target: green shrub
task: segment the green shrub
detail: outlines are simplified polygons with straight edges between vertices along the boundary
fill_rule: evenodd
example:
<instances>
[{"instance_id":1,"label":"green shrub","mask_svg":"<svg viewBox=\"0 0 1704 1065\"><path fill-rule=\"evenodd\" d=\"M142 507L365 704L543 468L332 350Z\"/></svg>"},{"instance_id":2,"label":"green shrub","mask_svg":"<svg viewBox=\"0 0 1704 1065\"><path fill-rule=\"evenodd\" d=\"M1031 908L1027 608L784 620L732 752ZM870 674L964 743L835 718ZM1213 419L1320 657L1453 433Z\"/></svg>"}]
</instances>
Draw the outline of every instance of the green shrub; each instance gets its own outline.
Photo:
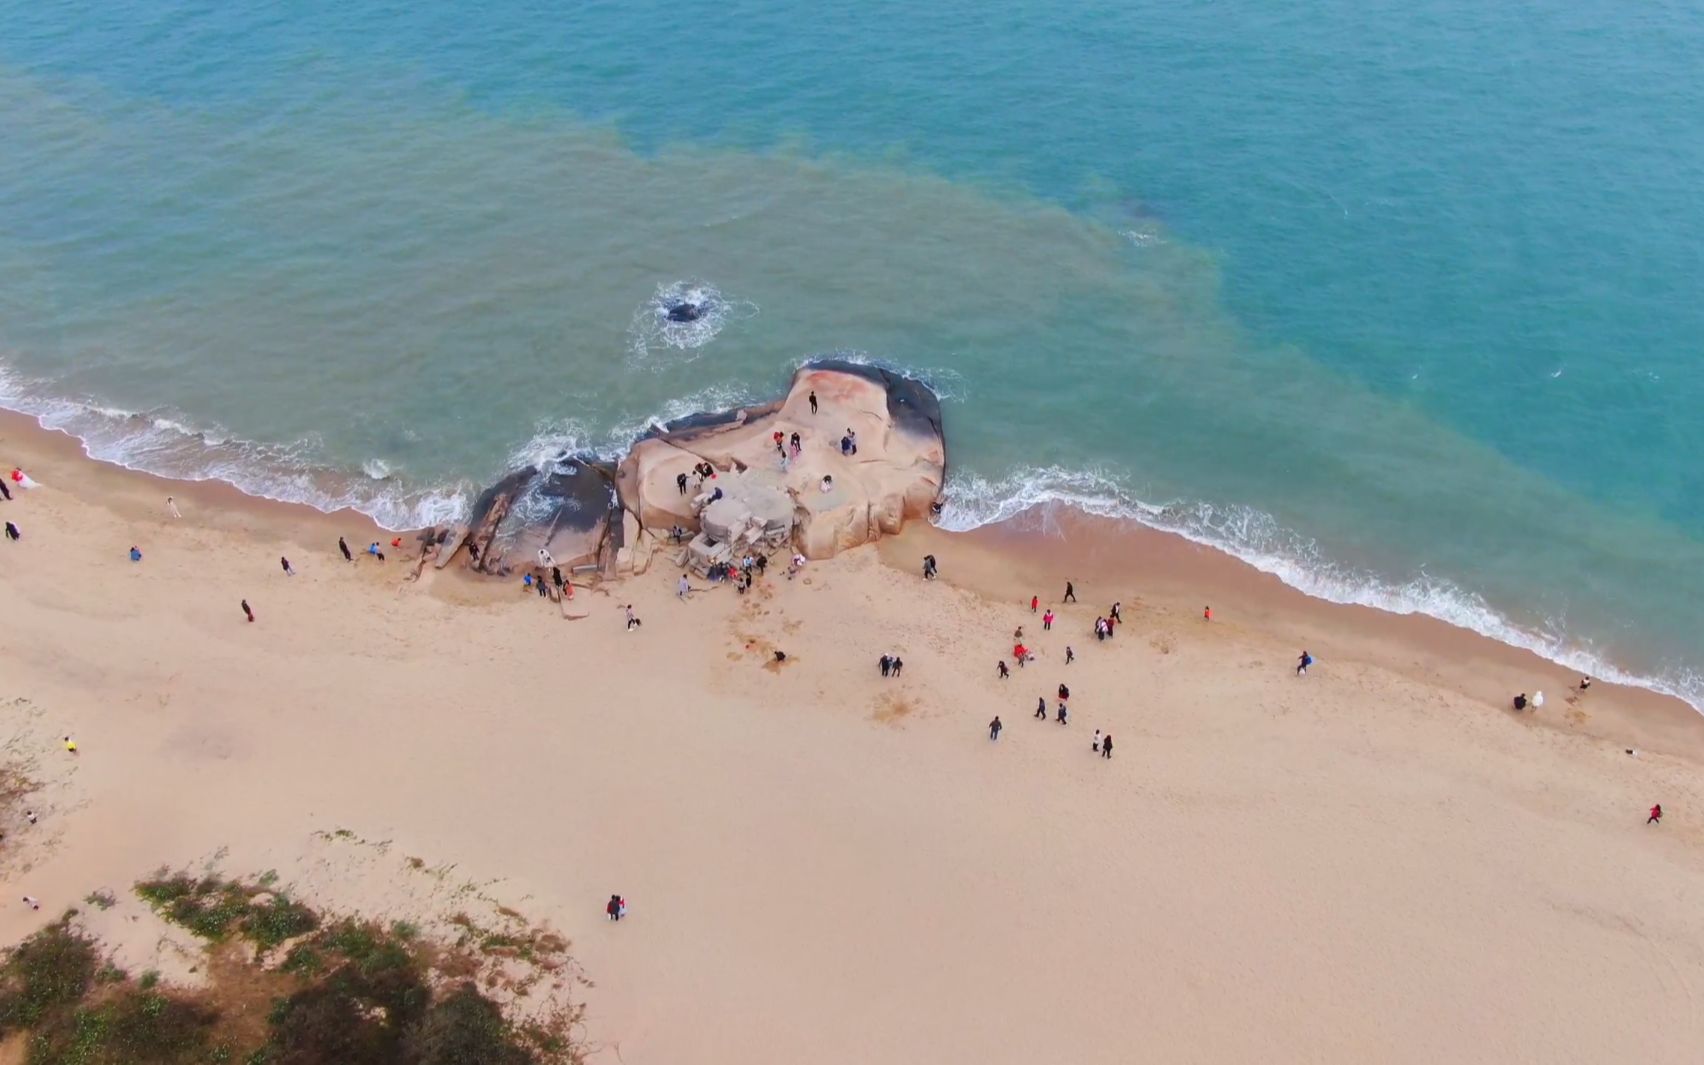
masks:
<instances>
[{"instance_id":1,"label":"green shrub","mask_svg":"<svg viewBox=\"0 0 1704 1065\"><path fill-rule=\"evenodd\" d=\"M100 962L94 943L62 922L35 933L10 952L0 970L0 1036L37 1025L48 1014L80 1002L91 987Z\"/></svg>"}]
</instances>

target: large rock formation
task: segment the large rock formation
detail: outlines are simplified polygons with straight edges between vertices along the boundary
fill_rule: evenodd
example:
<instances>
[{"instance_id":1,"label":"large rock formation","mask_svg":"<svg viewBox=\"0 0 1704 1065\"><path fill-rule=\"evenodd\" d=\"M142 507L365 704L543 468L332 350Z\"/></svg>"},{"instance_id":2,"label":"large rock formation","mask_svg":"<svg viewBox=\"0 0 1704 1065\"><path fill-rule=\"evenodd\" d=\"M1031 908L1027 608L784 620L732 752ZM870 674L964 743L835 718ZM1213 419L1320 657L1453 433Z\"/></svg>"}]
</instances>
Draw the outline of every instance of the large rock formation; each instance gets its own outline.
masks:
<instances>
[{"instance_id":1,"label":"large rock formation","mask_svg":"<svg viewBox=\"0 0 1704 1065\"><path fill-rule=\"evenodd\" d=\"M898 530L906 519L926 517L940 493L945 473L945 446L938 398L919 381L880 368L838 360L825 360L805 366L796 373L786 398L777 403L710 415L695 415L656 429L637 442L619 468L616 484L624 506L635 513L644 529L664 533L674 526L697 531L702 497L721 486L725 497L747 494L747 482L778 488L792 498L797 548L810 559L823 558ZM783 459L774 442L779 432L785 449L796 432L803 446L799 457ZM700 490L693 468L706 461L718 471ZM841 439L854 433L857 453L842 454ZM681 492L678 477L687 474L687 491ZM809 399L818 397L814 413Z\"/></svg>"},{"instance_id":2,"label":"large rock formation","mask_svg":"<svg viewBox=\"0 0 1704 1065\"><path fill-rule=\"evenodd\" d=\"M701 563L725 559L738 547L779 548L791 541L805 556L817 560L899 530L905 520L927 517L939 497L945 474L945 448L939 400L922 382L878 368L839 360L823 360L800 368L780 402L682 418L647 431L615 468L590 456L566 456L547 467L513 471L480 497L465 536L482 571L501 573L534 566L541 546L563 567L594 565L608 576L643 568L657 545L692 539L690 555ZM855 437L855 453L842 453L842 437ZM792 435L800 437L800 455L791 456ZM705 464L713 469L710 478L698 476ZM441 566L462 540L447 547Z\"/></svg>"}]
</instances>

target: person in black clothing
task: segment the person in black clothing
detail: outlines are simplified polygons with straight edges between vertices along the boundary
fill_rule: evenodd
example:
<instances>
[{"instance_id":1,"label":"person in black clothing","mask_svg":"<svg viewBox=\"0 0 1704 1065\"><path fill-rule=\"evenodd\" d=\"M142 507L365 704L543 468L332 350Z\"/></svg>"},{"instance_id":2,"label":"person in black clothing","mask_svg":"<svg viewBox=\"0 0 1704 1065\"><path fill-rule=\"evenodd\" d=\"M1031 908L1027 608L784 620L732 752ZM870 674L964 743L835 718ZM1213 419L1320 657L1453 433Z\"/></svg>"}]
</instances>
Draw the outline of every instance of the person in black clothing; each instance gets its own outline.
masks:
<instances>
[{"instance_id":1,"label":"person in black clothing","mask_svg":"<svg viewBox=\"0 0 1704 1065\"><path fill-rule=\"evenodd\" d=\"M998 675L1001 680L1009 679L1009 668L1004 660L1000 660L997 665Z\"/></svg>"},{"instance_id":2,"label":"person in black clothing","mask_svg":"<svg viewBox=\"0 0 1704 1065\"><path fill-rule=\"evenodd\" d=\"M554 585L559 592L564 588L565 581L559 566L552 566L552 581Z\"/></svg>"},{"instance_id":3,"label":"person in black clothing","mask_svg":"<svg viewBox=\"0 0 1704 1065\"><path fill-rule=\"evenodd\" d=\"M4 530L6 538L13 541L19 541L21 538L21 533L18 527L14 522L7 521L4 526Z\"/></svg>"},{"instance_id":4,"label":"person in black clothing","mask_svg":"<svg viewBox=\"0 0 1704 1065\"><path fill-rule=\"evenodd\" d=\"M1038 697L1038 704L1034 716L1037 719L1045 720L1047 716L1047 710L1045 697Z\"/></svg>"},{"instance_id":5,"label":"person in black clothing","mask_svg":"<svg viewBox=\"0 0 1704 1065\"><path fill-rule=\"evenodd\" d=\"M818 412L818 400L814 390L809 393L809 405L811 413L814 415Z\"/></svg>"},{"instance_id":6,"label":"person in black clothing","mask_svg":"<svg viewBox=\"0 0 1704 1065\"><path fill-rule=\"evenodd\" d=\"M896 655L892 660L891 666L892 676L899 677L903 667L903 661Z\"/></svg>"},{"instance_id":7,"label":"person in black clothing","mask_svg":"<svg viewBox=\"0 0 1704 1065\"><path fill-rule=\"evenodd\" d=\"M1063 702L1069 699L1070 693L1068 687L1062 683L1058 687L1057 693L1060 701Z\"/></svg>"},{"instance_id":8,"label":"person in black clothing","mask_svg":"<svg viewBox=\"0 0 1704 1065\"><path fill-rule=\"evenodd\" d=\"M255 622L255 615L247 601L243 599L240 605L249 623Z\"/></svg>"},{"instance_id":9,"label":"person in black clothing","mask_svg":"<svg viewBox=\"0 0 1704 1065\"><path fill-rule=\"evenodd\" d=\"M1101 748L1101 757L1109 759L1112 755L1112 738L1110 733L1103 737Z\"/></svg>"},{"instance_id":10,"label":"person in black clothing","mask_svg":"<svg viewBox=\"0 0 1704 1065\"><path fill-rule=\"evenodd\" d=\"M892 660L891 656L885 654L880 657L879 663L881 674L884 678L890 675Z\"/></svg>"},{"instance_id":11,"label":"person in black clothing","mask_svg":"<svg viewBox=\"0 0 1704 1065\"><path fill-rule=\"evenodd\" d=\"M1074 590L1074 584L1068 580L1062 602L1076 602L1076 598Z\"/></svg>"},{"instance_id":12,"label":"person in black clothing","mask_svg":"<svg viewBox=\"0 0 1704 1065\"><path fill-rule=\"evenodd\" d=\"M10 491L5 484L3 480L0 480L0 496L6 501L12 501L12 496Z\"/></svg>"},{"instance_id":13,"label":"person in black clothing","mask_svg":"<svg viewBox=\"0 0 1704 1065\"><path fill-rule=\"evenodd\" d=\"M287 557L280 556L280 562L282 571L288 576L294 576L294 571Z\"/></svg>"},{"instance_id":14,"label":"person in black clothing","mask_svg":"<svg viewBox=\"0 0 1704 1065\"><path fill-rule=\"evenodd\" d=\"M1069 645L1067 645L1066 650L1065 663L1068 665L1074 661L1074 649Z\"/></svg>"},{"instance_id":15,"label":"person in black clothing","mask_svg":"<svg viewBox=\"0 0 1704 1065\"><path fill-rule=\"evenodd\" d=\"M1066 703L1062 701L1058 704L1057 713L1057 723L1066 725L1068 712Z\"/></svg>"},{"instance_id":16,"label":"person in black clothing","mask_svg":"<svg viewBox=\"0 0 1704 1065\"><path fill-rule=\"evenodd\" d=\"M1121 603L1115 602L1112 606L1110 612L1110 619L1116 624L1122 624L1121 609Z\"/></svg>"},{"instance_id":17,"label":"person in black clothing","mask_svg":"<svg viewBox=\"0 0 1704 1065\"><path fill-rule=\"evenodd\" d=\"M997 741L1000 733L1003 727L999 717L996 715L989 724L989 733L991 741Z\"/></svg>"},{"instance_id":18,"label":"person in black clothing","mask_svg":"<svg viewBox=\"0 0 1704 1065\"><path fill-rule=\"evenodd\" d=\"M352 553L345 539L340 536L338 541L338 545L341 552L346 561L353 562L353 558Z\"/></svg>"},{"instance_id":19,"label":"person in black clothing","mask_svg":"<svg viewBox=\"0 0 1704 1065\"><path fill-rule=\"evenodd\" d=\"M682 472L677 475L676 481L679 494L684 495L687 493L687 487L688 477L686 473Z\"/></svg>"}]
</instances>

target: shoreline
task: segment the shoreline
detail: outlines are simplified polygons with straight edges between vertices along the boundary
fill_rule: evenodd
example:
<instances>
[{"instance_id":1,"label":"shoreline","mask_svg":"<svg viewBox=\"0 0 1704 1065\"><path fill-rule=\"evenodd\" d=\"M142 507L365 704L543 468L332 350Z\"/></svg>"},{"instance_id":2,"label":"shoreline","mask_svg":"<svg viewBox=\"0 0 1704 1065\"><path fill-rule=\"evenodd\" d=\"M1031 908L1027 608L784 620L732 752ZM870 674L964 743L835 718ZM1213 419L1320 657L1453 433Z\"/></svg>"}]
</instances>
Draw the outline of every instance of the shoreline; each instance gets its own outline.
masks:
<instances>
[{"instance_id":1,"label":"shoreline","mask_svg":"<svg viewBox=\"0 0 1704 1065\"><path fill-rule=\"evenodd\" d=\"M10 754L29 758L39 825L0 809L11 901L0 900L0 943L14 943L95 890L119 895L160 867L254 876L270 871L303 902L382 918L453 917L473 893L546 921L572 942L595 1060L647 1065L798 1057L831 1065L877 1060L1018 1065L1044 1058L1113 1065L1138 1044L1171 1061L1442 1061L1603 1061L1691 1062L1701 1031L1688 988L1704 984L1704 839L1696 714L1607 684L1593 686L1576 727L1559 688L1538 718L1501 709L1502 685L1549 683L1554 670L1438 623L1325 604L1187 541L1084 521L1060 542L1004 527L957 535L924 524L785 576L773 566L748 595L701 583L681 602L670 565L581 592L564 611L510 583L433 570L408 583L400 560L342 562L334 539L375 528L364 520L141 475L84 458L74 440L0 420L0 445L43 485L0 508L26 535L0 552L14 622L0 664L9 686ZM1033 633L1029 594L1059 594L1066 574L1080 593L1051 633ZM123 924L128 968L173 971L145 924ZM1037 660L996 679L1014 625L1024 625ZM1029 719L1068 680L1071 723ZM1088 628L1115 598L1126 623L1103 645ZM1299 639L1321 659L1305 681L1290 675ZM635 906L617 927L600 910L613 891ZM876 657L903 651L905 677L882 679ZM1091 731L1117 735L1116 759L1091 754ZM996 1008L1046 991L1050 1010ZM921 554L937 554L942 580L919 579ZM1657 800L1671 813L1659 828L1641 824ZM1004 716L1006 735L989 743L989 715ZM1214 622L1199 618L1203 587L1211 588Z\"/></svg>"},{"instance_id":2,"label":"shoreline","mask_svg":"<svg viewBox=\"0 0 1704 1065\"><path fill-rule=\"evenodd\" d=\"M1223 549L1131 518L1101 517L1062 503L1037 504L1000 521L961 532L910 521L897 542L922 541L968 547L973 551L1012 555L1036 570L1037 595L1072 571L1108 576L1131 564L1144 589L1154 589L1171 613L1186 618L1212 603L1221 624L1232 621L1220 604L1236 604L1238 623L1278 629L1319 656L1318 647L1349 646L1359 655L1507 711L1513 691L1544 691L1548 701L1539 723L1607 739L1624 738L1629 746L1704 752L1704 712L1681 697L1641 685L1593 678L1593 693L1616 691L1615 700L1596 694L1593 704L1611 703L1609 713L1561 716L1571 709L1579 672L1537 652L1423 613L1402 614L1377 607L1338 602L1311 595ZM258 497L225 480L181 480L90 457L84 441L68 430L45 426L33 415L0 407L0 445L16 434L30 446L138 480L161 493L192 501L230 520L247 508L269 516L297 515L319 529L358 527L375 541L418 530L390 528L351 506L328 512L307 503ZM1063 549L1081 560L1036 567L1027 561L1037 552ZM972 587L984 594L1009 595L1013 584L981 577ZM898 546L890 536L876 546L891 560Z\"/></svg>"}]
</instances>

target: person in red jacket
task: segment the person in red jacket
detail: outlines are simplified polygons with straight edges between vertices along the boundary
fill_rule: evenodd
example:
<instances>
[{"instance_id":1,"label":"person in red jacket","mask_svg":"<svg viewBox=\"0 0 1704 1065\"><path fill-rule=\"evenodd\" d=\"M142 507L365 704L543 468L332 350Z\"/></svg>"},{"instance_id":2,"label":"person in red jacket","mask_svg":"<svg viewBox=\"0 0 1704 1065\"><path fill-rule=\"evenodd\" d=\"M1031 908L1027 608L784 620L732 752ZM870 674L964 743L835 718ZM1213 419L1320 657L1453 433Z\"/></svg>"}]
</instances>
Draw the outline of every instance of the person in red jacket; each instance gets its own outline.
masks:
<instances>
[{"instance_id":1,"label":"person in red jacket","mask_svg":"<svg viewBox=\"0 0 1704 1065\"><path fill-rule=\"evenodd\" d=\"M1647 824L1660 823L1662 815L1662 809L1660 803L1651 807L1648 819Z\"/></svg>"},{"instance_id":2,"label":"person in red jacket","mask_svg":"<svg viewBox=\"0 0 1704 1065\"><path fill-rule=\"evenodd\" d=\"M1032 614L1037 612L1039 604L1039 596L1032 596L1030 607Z\"/></svg>"}]
</instances>

